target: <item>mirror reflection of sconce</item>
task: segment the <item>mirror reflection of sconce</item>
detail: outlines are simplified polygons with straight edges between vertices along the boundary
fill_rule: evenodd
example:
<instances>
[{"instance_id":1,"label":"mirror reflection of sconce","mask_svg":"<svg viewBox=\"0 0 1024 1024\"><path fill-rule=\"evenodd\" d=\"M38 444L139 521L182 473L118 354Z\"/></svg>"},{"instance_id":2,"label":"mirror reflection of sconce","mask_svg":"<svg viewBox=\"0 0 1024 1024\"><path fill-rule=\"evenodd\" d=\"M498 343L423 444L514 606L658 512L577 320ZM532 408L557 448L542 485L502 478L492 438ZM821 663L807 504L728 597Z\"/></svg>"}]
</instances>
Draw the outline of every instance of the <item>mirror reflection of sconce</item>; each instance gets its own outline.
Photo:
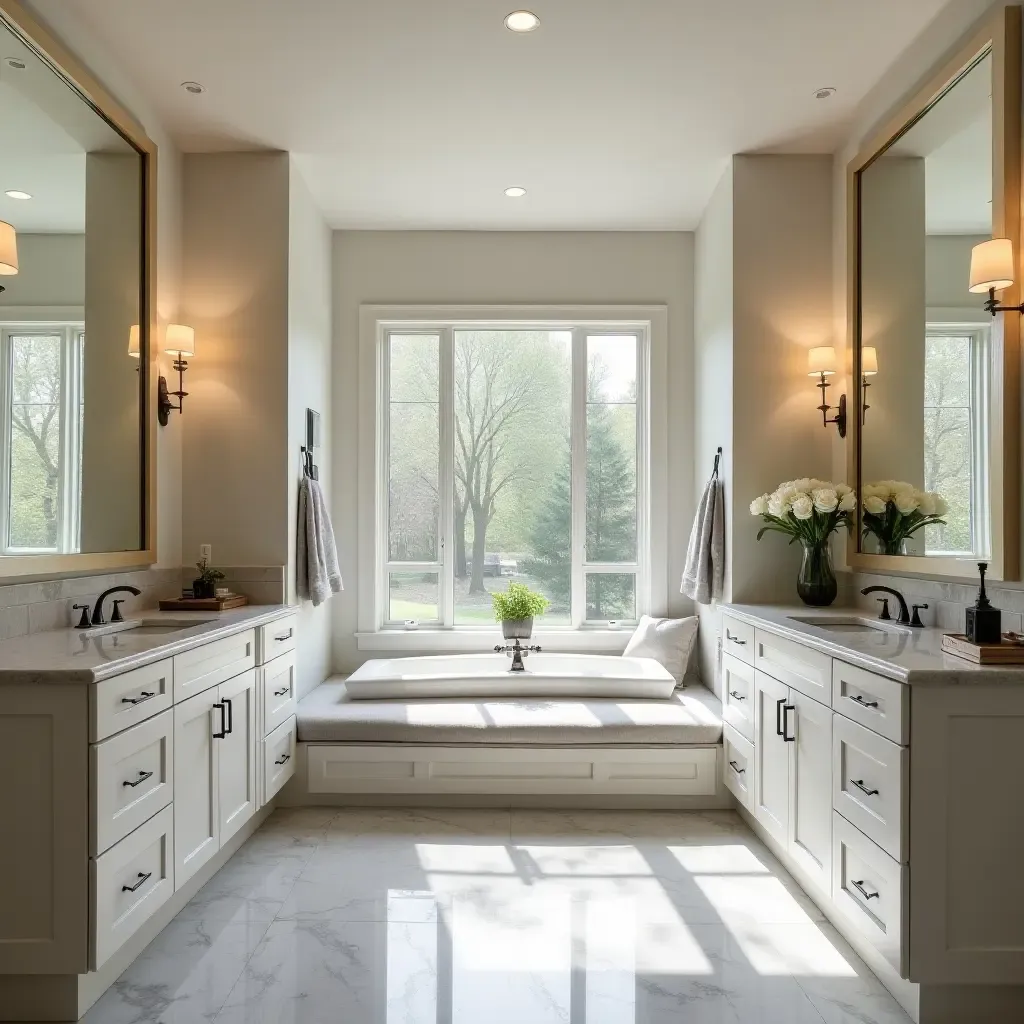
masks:
<instances>
[{"instance_id":1,"label":"mirror reflection of sconce","mask_svg":"<svg viewBox=\"0 0 1024 1024\"><path fill-rule=\"evenodd\" d=\"M847 403L845 394L840 396L835 417L829 418L828 413L833 407L827 403L827 389L830 385L827 378L836 373L837 361L835 349L831 346L811 348L808 353L808 376L821 378L816 386L820 388L822 402L817 408L821 411L824 426L835 423L840 437L845 438L847 423Z\"/></svg>"},{"instance_id":2,"label":"mirror reflection of sconce","mask_svg":"<svg viewBox=\"0 0 1024 1024\"><path fill-rule=\"evenodd\" d=\"M162 374L158 380L158 398L157 402L158 420L162 427L168 424L171 411L182 412L184 398L188 393L183 390L183 375L188 366L186 357L195 356L195 333L193 327L177 324L169 324L166 329L164 352L174 356L173 368L179 373L179 389L169 393L166 379ZM171 400L171 394L179 400L176 405Z\"/></svg>"},{"instance_id":3,"label":"mirror reflection of sconce","mask_svg":"<svg viewBox=\"0 0 1024 1024\"><path fill-rule=\"evenodd\" d=\"M867 377L878 374L877 351L875 347L864 347L861 351L862 397L862 425L866 420L866 412L870 407L867 402L867 390L871 385Z\"/></svg>"},{"instance_id":4,"label":"mirror reflection of sconce","mask_svg":"<svg viewBox=\"0 0 1024 1024\"><path fill-rule=\"evenodd\" d=\"M984 309L994 317L997 313L1015 311L1024 315L1024 303L1017 306L1003 306L996 303L995 292L1012 286L1014 282L1014 261L1013 246L1011 240L1004 238L995 238L975 245L972 250L970 270L969 291L973 293L981 293L988 292L988 297L984 304Z\"/></svg>"},{"instance_id":5,"label":"mirror reflection of sconce","mask_svg":"<svg viewBox=\"0 0 1024 1024\"><path fill-rule=\"evenodd\" d=\"M19 266L17 248L16 230L12 225L6 222L0 221L0 275L7 276L17 275L19 271ZM0 292L5 291L4 287L0 285Z\"/></svg>"},{"instance_id":6,"label":"mirror reflection of sconce","mask_svg":"<svg viewBox=\"0 0 1024 1024\"><path fill-rule=\"evenodd\" d=\"M132 325L130 329L128 355L139 362L141 357L140 348L140 330L139 325ZM138 364L135 371L140 370Z\"/></svg>"}]
</instances>

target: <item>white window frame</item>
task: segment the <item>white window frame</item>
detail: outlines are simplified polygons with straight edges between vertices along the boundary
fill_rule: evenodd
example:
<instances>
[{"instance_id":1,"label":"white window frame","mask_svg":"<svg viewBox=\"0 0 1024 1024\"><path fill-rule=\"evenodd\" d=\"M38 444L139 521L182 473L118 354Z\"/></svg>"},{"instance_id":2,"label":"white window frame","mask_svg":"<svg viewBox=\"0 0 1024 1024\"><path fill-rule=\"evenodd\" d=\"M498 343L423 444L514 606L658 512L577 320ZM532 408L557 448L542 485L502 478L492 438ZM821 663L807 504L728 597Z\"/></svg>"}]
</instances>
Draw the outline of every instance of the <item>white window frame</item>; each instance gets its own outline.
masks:
<instances>
[{"instance_id":1,"label":"white window frame","mask_svg":"<svg viewBox=\"0 0 1024 1024\"><path fill-rule=\"evenodd\" d=\"M991 516L977 515L979 509L991 509L991 484L989 458L991 447L992 427L990 423L991 401L992 333L991 324L975 318L962 321L951 318L926 322L925 346L930 338L949 337L968 337L971 341L971 386L970 409L971 431L971 520L972 551L927 550L927 556L956 558L989 557L992 551Z\"/></svg>"},{"instance_id":2,"label":"white window frame","mask_svg":"<svg viewBox=\"0 0 1024 1024\"><path fill-rule=\"evenodd\" d=\"M359 613L357 641L360 650L423 651L479 650L500 634L497 626L454 625L453 588L443 585L453 568L454 536L452 506L454 458L441 460L439 537L442 543L437 563L391 563L387 562L388 352L386 341L390 333L441 335L440 386L441 445L453 448L454 386L452 379L454 331L468 329L573 330L573 436L586 438L586 338L602 334L638 335L637 561L619 564L584 562L586 446L574 443L572 470L573 526L571 626L543 629L544 643L553 648L622 651L631 630L609 627L608 623L584 622L586 574L623 572L636 573L636 614L666 614L668 599L666 558L654 559L651 553L668 551L667 512L667 309L663 306L367 306L360 308L359 574ZM439 572L439 620L410 630L387 620L389 571Z\"/></svg>"},{"instance_id":3,"label":"white window frame","mask_svg":"<svg viewBox=\"0 0 1024 1024\"><path fill-rule=\"evenodd\" d=\"M18 321L1 320L0 325L0 554L7 556L39 554L76 554L80 548L81 489L80 468L81 443L79 413L81 401L82 345L85 329L83 322L32 320ZM62 340L61 353L61 430L58 452L59 483L58 496L60 535L58 546L53 548L23 548L9 545L10 483L12 448L12 420L13 390L10 377L13 356L11 337L26 335L60 336Z\"/></svg>"}]
</instances>

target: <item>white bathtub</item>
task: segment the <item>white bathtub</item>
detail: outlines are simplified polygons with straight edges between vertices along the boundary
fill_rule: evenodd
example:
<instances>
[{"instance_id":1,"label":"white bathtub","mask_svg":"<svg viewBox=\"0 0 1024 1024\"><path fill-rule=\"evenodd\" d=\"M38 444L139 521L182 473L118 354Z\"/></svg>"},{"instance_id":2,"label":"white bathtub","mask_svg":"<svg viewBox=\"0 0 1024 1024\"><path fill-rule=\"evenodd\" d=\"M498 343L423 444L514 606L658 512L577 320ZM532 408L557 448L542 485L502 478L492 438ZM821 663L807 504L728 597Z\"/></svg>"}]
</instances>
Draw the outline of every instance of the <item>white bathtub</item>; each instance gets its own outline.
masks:
<instances>
[{"instance_id":1,"label":"white bathtub","mask_svg":"<svg viewBox=\"0 0 1024 1024\"><path fill-rule=\"evenodd\" d=\"M510 672L511 659L503 654L483 654L430 656L373 660L367 662L346 680L347 695L353 699L464 697L560 697L669 698L675 687L675 680L658 662L647 658L567 654L531 654L525 661L525 672Z\"/></svg>"}]
</instances>

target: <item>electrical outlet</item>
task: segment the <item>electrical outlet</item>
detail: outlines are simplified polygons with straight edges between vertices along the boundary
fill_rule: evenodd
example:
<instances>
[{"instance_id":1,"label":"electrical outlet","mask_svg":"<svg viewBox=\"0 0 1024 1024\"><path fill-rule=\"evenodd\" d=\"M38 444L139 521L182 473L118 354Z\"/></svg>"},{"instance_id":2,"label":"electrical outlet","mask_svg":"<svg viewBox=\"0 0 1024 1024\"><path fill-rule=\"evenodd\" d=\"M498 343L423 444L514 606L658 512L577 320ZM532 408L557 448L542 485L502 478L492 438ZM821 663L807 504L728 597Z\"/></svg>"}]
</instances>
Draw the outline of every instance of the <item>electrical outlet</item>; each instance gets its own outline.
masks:
<instances>
[{"instance_id":1,"label":"electrical outlet","mask_svg":"<svg viewBox=\"0 0 1024 1024\"><path fill-rule=\"evenodd\" d=\"M208 562L212 562L212 544L202 544L200 547L200 559Z\"/></svg>"}]
</instances>

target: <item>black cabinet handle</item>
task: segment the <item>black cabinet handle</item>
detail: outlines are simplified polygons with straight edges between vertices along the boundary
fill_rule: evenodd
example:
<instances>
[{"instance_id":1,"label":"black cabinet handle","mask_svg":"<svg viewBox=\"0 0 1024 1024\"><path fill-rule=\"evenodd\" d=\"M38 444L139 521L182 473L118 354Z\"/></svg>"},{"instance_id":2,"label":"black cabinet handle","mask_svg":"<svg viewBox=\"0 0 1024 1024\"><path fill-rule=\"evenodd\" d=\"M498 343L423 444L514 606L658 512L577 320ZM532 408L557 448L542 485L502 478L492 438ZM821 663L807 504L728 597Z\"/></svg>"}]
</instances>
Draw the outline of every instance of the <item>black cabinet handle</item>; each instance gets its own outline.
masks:
<instances>
[{"instance_id":1,"label":"black cabinet handle","mask_svg":"<svg viewBox=\"0 0 1024 1024\"><path fill-rule=\"evenodd\" d=\"M784 732L782 722L782 709L786 702L786 698L777 700L776 727L777 736L784 736Z\"/></svg>"},{"instance_id":2,"label":"black cabinet handle","mask_svg":"<svg viewBox=\"0 0 1024 1024\"><path fill-rule=\"evenodd\" d=\"M278 690L273 691L273 695L278 697L286 695L290 693L290 687L285 687L285 688Z\"/></svg>"},{"instance_id":3,"label":"black cabinet handle","mask_svg":"<svg viewBox=\"0 0 1024 1024\"><path fill-rule=\"evenodd\" d=\"M732 768L737 774L741 774L745 772L745 769L739 767L736 761L730 759L729 763Z\"/></svg>"},{"instance_id":4,"label":"black cabinet handle","mask_svg":"<svg viewBox=\"0 0 1024 1024\"><path fill-rule=\"evenodd\" d=\"M741 646L746 644L746 641L734 636L729 633L728 628L726 631L726 637L729 641Z\"/></svg>"},{"instance_id":5,"label":"black cabinet handle","mask_svg":"<svg viewBox=\"0 0 1024 1024\"><path fill-rule=\"evenodd\" d=\"M729 690L729 696L736 700L744 701L748 698L746 696L734 690Z\"/></svg>"},{"instance_id":6,"label":"black cabinet handle","mask_svg":"<svg viewBox=\"0 0 1024 1024\"><path fill-rule=\"evenodd\" d=\"M139 696L135 698L126 697L121 699L121 703L136 705L153 698L156 694L153 692L141 691Z\"/></svg>"},{"instance_id":7,"label":"black cabinet handle","mask_svg":"<svg viewBox=\"0 0 1024 1024\"><path fill-rule=\"evenodd\" d=\"M287 632L287 633L274 636L275 642L284 642L292 638L294 631L291 627Z\"/></svg>"},{"instance_id":8,"label":"black cabinet handle","mask_svg":"<svg viewBox=\"0 0 1024 1024\"><path fill-rule=\"evenodd\" d=\"M213 738L223 738L227 735L225 711L225 704L220 702L212 704L212 706L220 710L220 730L213 733Z\"/></svg>"},{"instance_id":9,"label":"black cabinet handle","mask_svg":"<svg viewBox=\"0 0 1024 1024\"><path fill-rule=\"evenodd\" d=\"M878 708L879 704L877 701L867 701L865 698L858 694L859 695L852 695L850 699L867 708Z\"/></svg>"},{"instance_id":10,"label":"black cabinet handle","mask_svg":"<svg viewBox=\"0 0 1024 1024\"><path fill-rule=\"evenodd\" d=\"M865 899L869 900L873 898L878 898L880 895L878 891L872 892L868 892L864 886L863 880L859 881L851 880L851 884L863 895Z\"/></svg>"},{"instance_id":11,"label":"black cabinet handle","mask_svg":"<svg viewBox=\"0 0 1024 1024\"><path fill-rule=\"evenodd\" d=\"M122 892L135 892L151 877L152 872L138 874L138 880L134 886L122 886Z\"/></svg>"},{"instance_id":12,"label":"black cabinet handle","mask_svg":"<svg viewBox=\"0 0 1024 1024\"><path fill-rule=\"evenodd\" d=\"M287 762L290 758L291 754L285 754L279 759L275 760L274 764L281 765Z\"/></svg>"},{"instance_id":13,"label":"black cabinet handle","mask_svg":"<svg viewBox=\"0 0 1024 1024\"><path fill-rule=\"evenodd\" d=\"M121 784L125 787L135 788L154 774L150 771L140 771L138 779L133 782L129 781L125 781Z\"/></svg>"},{"instance_id":14,"label":"black cabinet handle","mask_svg":"<svg viewBox=\"0 0 1024 1024\"><path fill-rule=\"evenodd\" d=\"M863 780L855 780L851 779L851 784L861 790L865 795L870 796L879 795L879 789L869 789L865 784Z\"/></svg>"},{"instance_id":15,"label":"black cabinet handle","mask_svg":"<svg viewBox=\"0 0 1024 1024\"><path fill-rule=\"evenodd\" d=\"M227 709L227 722L225 730L226 734L231 734L233 731L233 703L231 699L224 698L223 703Z\"/></svg>"},{"instance_id":16,"label":"black cabinet handle","mask_svg":"<svg viewBox=\"0 0 1024 1024\"><path fill-rule=\"evenodd\" d=\"M790 704L784 704L783 709L783 719L782 717L783 728L782 735L785 742L796 742L796 735L790 736L788 733L789 724L788 713L791 711L795 711L795 706Z\"/></svg>"}]
</instances>

